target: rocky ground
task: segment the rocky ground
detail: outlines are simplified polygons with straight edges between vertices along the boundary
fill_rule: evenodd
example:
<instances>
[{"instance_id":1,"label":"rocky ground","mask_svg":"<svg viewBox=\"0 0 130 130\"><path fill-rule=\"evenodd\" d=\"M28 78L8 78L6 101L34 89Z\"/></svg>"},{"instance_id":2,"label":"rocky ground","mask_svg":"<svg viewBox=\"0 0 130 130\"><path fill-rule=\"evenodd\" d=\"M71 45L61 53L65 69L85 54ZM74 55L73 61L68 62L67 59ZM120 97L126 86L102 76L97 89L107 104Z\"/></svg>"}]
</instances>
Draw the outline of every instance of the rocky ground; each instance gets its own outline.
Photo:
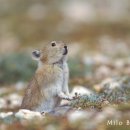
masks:
<instances>
[{"instance_id":1,"label":"rocky ground","mask_svg":"<svg viewBox=\"0 0 130 130\"><path fill-rule=\"evenodd\" d=\"M74 100L67 102L62 100L62 104L66 102L69 106L58 108L52 113L42 113L19 109L22 99L27 83L21 81L11 85L1 85L0 92L0 130L18 130L39 130L43 129L48 130L88 130L102 130L117 129L124 130L130 129L130 75L130 67L129 46L127 46L123 43L119 43L117 44L109 44L109 47L106 49L107 44L99 46L98 51L95 50L94 53L88 51L86 55L87 50L81 49L75 45L72 47L70 46L71 50L71 54L69 58L70 76L70 84L69 84L72 96L73 94L76 98ZM80 53L82 56L79 58L75 56ZM75 61L73 57L77 58ZM113 46L114 48L115 51L113 51ZM82 54L79 52L84 52Z\"/></svg>"},{"instance_id":2,"label":"rocky ground","mask_svg":"<svg viewBox=\"0 0 130 130\"><path fill-rule=\"evenodd\" d=\"M130 124L129 120L130 114L130 104L129 106L130 99L129 94L130 96L130 77L123 77L119 78L110 78L103 81L99 84L93 86L93 89L82 87L84 86L75 86L71 94L76 94L77 98L72 101L68 102L69 106L70 107L66 107L58 108L52 113L43 113L28 111L30 110L19 109L22 99L21 92L24 89L20 86L24 86L24 84L16 84L15 87L5 88L1 88L0 95L1 95L0 102L0 110L1 108L0 117L0 129L3 130L9 130L7 129L13 130L17 129L22 130L30 130L34 129L39 130L44 129L61 129L66 130L71 129L69 130L77 129L82 130L90 129L88 130L103 129L121 128L123 129L128 127L128 129L130 128ZM66 104L66 101L61 102Z\"/></svg>"},{"instance_id":3,"label":"rocky ground","mask_svg":"<svg viewBox=\"0 0 130 130\"><path fill-rule=\"evenodd\" d=\"M130 0L80 0L74 0L70 1L66 0L61 1L57 0L52 1L46 0L40 0L36 1L32 0L0 0L0 130L65 130L130 130L130 23ZM53 113L41 113L24 110L19 109L23 97L24 91L36 68L37 64L33 62L30 55L33 49L41 48L43 44L51 41L52 40L57 40L69 43L69 60L68 60L70 71L70 78L69 86L71 94L77 97L73 100L68 102L63 100L61 104L66 103L70 106L57 107Z\"/></svg>"}]
</instances>

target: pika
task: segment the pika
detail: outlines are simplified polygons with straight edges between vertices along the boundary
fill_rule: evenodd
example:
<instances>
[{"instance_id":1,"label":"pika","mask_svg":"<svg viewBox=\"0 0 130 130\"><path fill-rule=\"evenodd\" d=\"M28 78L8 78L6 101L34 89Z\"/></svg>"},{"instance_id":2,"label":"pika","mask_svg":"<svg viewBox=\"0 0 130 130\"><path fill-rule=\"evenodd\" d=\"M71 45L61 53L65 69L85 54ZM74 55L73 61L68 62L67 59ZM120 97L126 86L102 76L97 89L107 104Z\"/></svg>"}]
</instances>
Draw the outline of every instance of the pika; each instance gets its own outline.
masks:
<instances>
[{"instance_id":1,"label":"pika","mask_svg":"<svg viewBox=\"0 0 130 130\"><path fill-rule=\"evenodd\" d=\"M38 67L35 73L26 90L25 93L22 103L21 108L24 109L28 109L33 111L44 112L49 112L51 111L58 106L59 106L62 99L71 100L72 100L71 96L69 94L68 83L69 75L69 71L67 61L68 48L66 44L62 42L57 42L53 41L53 42L43 45L45 46L40 50L36 50L32 52L32 55L34 59L38 61Z\"/></svg>"}]
</instances>

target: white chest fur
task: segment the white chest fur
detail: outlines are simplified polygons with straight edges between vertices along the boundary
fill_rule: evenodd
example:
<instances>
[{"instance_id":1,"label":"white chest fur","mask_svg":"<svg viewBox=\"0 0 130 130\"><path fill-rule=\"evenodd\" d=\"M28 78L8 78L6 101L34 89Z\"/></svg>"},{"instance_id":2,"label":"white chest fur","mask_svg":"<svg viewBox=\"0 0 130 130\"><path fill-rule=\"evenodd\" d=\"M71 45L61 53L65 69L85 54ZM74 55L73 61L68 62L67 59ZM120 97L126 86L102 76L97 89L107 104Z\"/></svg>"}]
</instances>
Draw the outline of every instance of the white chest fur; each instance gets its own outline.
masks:
<instances>
[{"instance_id":1,"label":"white chest fur","mask_svg":"<svg viewBox=\"0 0 130 130\"><path fill-rule=\"evenodd\" d=\"M61 71L57 74L56 75L55 79L57 79L53 82L49 82L51 83L46 84L46 86L43 86L43 91L42 89L43 96L44 94L43 100L40 105L36 108L36 111L43 112L43 111L46 112L52 111L54 107L59 104L61 100L58 96L59 93L63 92L64 76L64 72L61 68Z\"/></svg>"}]
</instances>

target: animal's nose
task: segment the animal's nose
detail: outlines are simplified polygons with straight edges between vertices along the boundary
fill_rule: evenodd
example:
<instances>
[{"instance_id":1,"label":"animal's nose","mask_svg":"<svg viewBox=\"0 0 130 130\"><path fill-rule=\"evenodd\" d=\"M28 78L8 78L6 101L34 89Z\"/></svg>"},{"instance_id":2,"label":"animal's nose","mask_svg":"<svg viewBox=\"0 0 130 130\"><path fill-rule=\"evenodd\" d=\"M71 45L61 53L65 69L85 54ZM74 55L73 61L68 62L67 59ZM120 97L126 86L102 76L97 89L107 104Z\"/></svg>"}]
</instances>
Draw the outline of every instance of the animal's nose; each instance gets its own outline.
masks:
<instances>
[{"instance_id":1,"label":"animal's nose","mask_svg":"<svg viewBox=\"0 0 130 130\"><path fill-rule=\"evenodd\" d=\"M65 49L67 49L67 46L64 46Z\"/></svg>"}]
</instances>

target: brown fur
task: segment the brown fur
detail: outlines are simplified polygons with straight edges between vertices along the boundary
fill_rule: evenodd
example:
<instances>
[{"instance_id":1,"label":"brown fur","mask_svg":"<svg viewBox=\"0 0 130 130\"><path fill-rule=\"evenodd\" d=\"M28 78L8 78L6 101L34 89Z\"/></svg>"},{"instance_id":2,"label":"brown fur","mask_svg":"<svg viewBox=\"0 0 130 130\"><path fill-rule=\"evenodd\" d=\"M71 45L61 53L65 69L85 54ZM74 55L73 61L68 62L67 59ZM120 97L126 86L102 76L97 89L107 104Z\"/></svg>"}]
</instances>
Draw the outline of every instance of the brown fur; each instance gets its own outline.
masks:
<instances>
[{"instance_id":1,"label":"brown fur","mask_svg":"<svg viewBox=\"0 0 130 130\"><path fill-rule=\"evenodd\" d=\"M61 99L71 99L68 95L68 70L67 72L65 71L69 69L68 68L66 60L67 51L66 50L66 46L64 43L60 42L55 42L55 46L52 45L52 43L46 44L41 51L36 50L32 53L35 59L39 61L38 69L36 71L34 76L28 86L25 92L25 95L22 102L21 108L28 109L41 112L44 111L50 111L54 109L60 103Z\"/></svg>"},{"instance_id":2,"label":"brown fur","mask_svg":"<svg viewBox=\"0 0 130 130\"><path fill-rule=\"evenodd\" d=\"M42 67L37 70L35 75L29 84L25 92L25 95L22 102L21 108L24 109L28 109L32 110L42 102L45 97L44 98L44 93L42 91L43 88L41 87L47 87L42 85L44 84L48 84L46 83L52 82L54 81L56 76L52 76L56 73L54 72L61 71L61 69L56 66L50 65L44 65L44 67Z\"/></svg>"}]
</instances>

